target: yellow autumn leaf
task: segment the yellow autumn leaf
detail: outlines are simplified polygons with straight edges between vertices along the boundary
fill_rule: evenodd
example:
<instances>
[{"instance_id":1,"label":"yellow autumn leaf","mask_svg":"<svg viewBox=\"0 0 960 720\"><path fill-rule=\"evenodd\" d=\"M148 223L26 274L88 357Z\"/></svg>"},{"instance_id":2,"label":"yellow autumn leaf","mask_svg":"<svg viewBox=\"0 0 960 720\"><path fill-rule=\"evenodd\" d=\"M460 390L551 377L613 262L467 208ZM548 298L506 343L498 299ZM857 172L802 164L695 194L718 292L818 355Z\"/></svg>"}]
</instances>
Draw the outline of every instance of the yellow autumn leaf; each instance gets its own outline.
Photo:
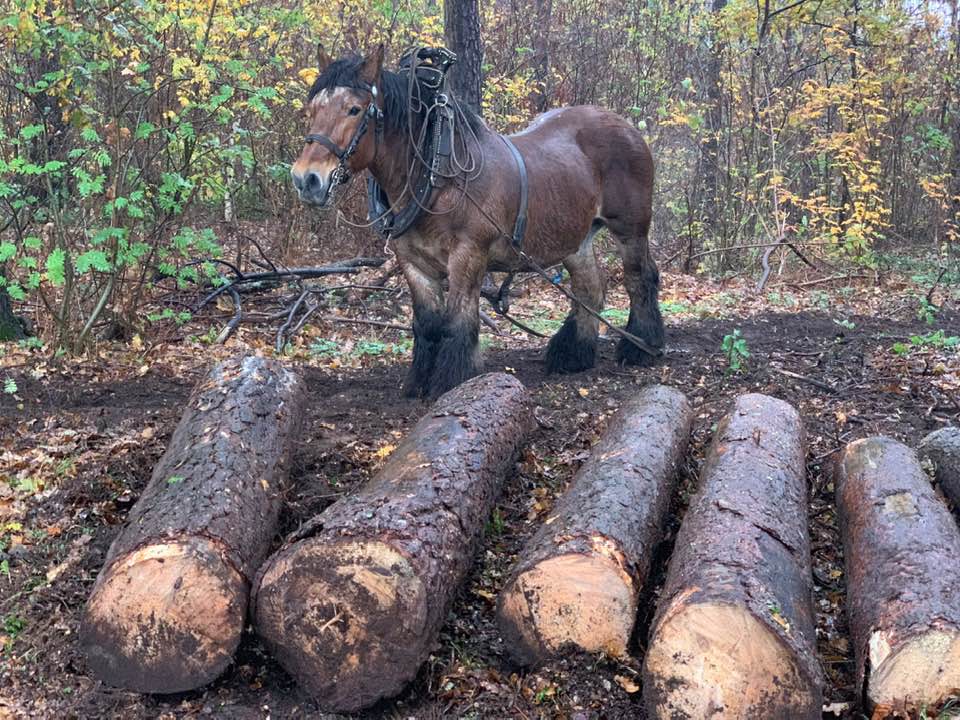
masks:
<instances>
[{"instance_id":1,"label":"yellow autumn leaf","mask_svg":"<svg viewBox=\"0 0 960 720\"><path fill-rule=\"evenodd\" d=\"M297 74L306 86L312 86L319 73L318 69L310 67L299 70Z\"/></svg>"},{"instance_id":2,"label":"yellow autumn leaf","mask_svg":"<svg viewBox=\"0 0 960 720\"><path fill-rule=\"evenodd\" d=\"M387 444L378 449L374 454L375 457L379 459L384 459L390 455L396 448L396 446L392 444Z\"/></svg>"},{"instance_id":3,"label":"yellow autumn leaf","mask_svg":"<svg viewBox=\"0 0 960 720\"><path fill-rule=\"evenodd\" d=\"M614 678L617 683L628 693L632 694L636 693L640 690L640 686L631 678L621 675L615 675Z\"/></svg>"}]
</instances>

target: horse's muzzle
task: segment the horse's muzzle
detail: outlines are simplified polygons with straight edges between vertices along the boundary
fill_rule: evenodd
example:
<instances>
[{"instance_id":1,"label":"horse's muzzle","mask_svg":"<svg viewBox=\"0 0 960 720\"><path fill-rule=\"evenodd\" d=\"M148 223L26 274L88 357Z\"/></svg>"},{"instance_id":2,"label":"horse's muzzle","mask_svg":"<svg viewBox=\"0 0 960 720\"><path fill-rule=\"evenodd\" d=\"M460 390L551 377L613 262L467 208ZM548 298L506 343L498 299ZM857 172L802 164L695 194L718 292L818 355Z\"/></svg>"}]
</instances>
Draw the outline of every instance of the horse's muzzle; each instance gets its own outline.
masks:
<instances>
[{"instance_id":1,"label":"horse's muzzle","mask_svg":"<svg viewBox=\"0 0 960 720\"><path fill-rule=\"evenodd\" d=\"M291 170L291 178L301 201L314 206L322 207L329 203L331 184L330 179L313 170L308 170L304 175Z\"/></svg>"}]
</instances>

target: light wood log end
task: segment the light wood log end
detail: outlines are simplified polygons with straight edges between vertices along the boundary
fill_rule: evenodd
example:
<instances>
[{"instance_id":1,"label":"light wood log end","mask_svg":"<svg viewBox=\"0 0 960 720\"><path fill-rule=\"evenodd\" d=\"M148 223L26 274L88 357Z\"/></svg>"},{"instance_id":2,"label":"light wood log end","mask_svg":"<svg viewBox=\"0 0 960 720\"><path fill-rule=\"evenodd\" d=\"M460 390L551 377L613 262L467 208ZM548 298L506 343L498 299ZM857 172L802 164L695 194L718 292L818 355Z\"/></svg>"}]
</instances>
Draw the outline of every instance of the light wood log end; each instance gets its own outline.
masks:
<instances>
[{"instance_id":1,"label":"light wood log end","mask_svg":"<svg viewBox=\"0 0 960 720\"><path fill-rule=\"evenodd\" d=\"M820 709L815 686L774 630L742 606L714 603L678 603L666 613L656 628L645 661L645 692L648 707L656 717L666 720L701 720L705 718L798 718L819 717Z\"/></svg>"},{"instance_id":2,"label":"light wood log end","mask_svg":"<svg viewBox=\"0 0 960 720\"><path fill-rule=\"evenodd\" d=\"M883 705L899 711L916 712L923 708L938 705L960 689L960 631L953 629L931 629L901 643L895 652L891 652L891 646L883 632L874 632L869 640L870 675L867 681L867 696L871 706Z\"/></svg>"},{"instance_id":3,"label":"light wood log end","mask_svg":"<svg viewBox=\"0 0 960 720\"><path fill-rule=\"evenodd\" d=\"M104 569L87 605L80 633L80 641L94 675L107 684L141 692L171 693L189 690L213 680L228 666L239 643L244 624L248 588L242 576L227 564L215 542L205 538L191 537L143 547L121 556Z\"/></svg>"},{"instance_id":4,"label":"light wood log end","mask_svg":"<svg viewBox=\"0 0 960 720\"><path fill-rule=\"evenodd\" d=\"M573 646L587 652L599 652L618 657L625 655L635 619L637 589L632 579L612 558L597 554L565 554L546 559L522 573L503 592L498 610L499 623L512 656L523 664L536 664L566 646Z\"/></svg>"},{"instance_id":5,"label":"light wood log end","mask_svg":"<svg viewBox=\"0 0 960 720\"><path fill-rule=\"evenodd\" d=\"M278 661L324 708L336 712L352 712L396 693L416 674L419 666L417 644L425 642L428 600L425 589L406 558L384 542L347 538L335 539L315 537L295 543L271 558L260 573L255 600L255 627Z\"/></svg>"}]
</instances>

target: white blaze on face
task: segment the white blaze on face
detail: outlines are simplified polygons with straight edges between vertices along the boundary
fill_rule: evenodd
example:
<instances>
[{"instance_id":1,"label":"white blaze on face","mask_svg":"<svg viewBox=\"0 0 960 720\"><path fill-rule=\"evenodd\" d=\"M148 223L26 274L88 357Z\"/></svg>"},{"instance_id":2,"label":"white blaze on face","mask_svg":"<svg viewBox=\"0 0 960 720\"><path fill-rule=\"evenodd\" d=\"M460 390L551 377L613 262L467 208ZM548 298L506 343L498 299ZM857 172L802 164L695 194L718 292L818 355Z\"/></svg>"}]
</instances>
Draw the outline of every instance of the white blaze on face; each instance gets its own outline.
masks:
<instances>
[{"instance_id":1,"label":"white blaze on face","mask_svg":"<svg viewBox=\"0 0 960 720\"><path fill-rule=\"evenodd\" d=\"M315 112L318 111L349 92L349 89L345 87L336 87L331 90L325 89L318 92L310 102L311 109ZM310 164L310 169L317 172L325 179L333 172L339 161L330 153L326 153L323 162L313 163ZM311 132L320 132L331 137L336 143L336 138L331 136L337 133L332 129L317 130L311 127Z\"/></svg>"},{"instance_id":2,"label":"white blaze on face","mask_svg":"<svg viewBox=\"0 0 960 720\"><path fill-rule=\"evenodd\" d=\"M311 105L317 108L325 106L332 100L344 94L349 90L345 87L335 87L332 91L325 89L321 90L311 101Z\"/></svg>"}]
</instances>

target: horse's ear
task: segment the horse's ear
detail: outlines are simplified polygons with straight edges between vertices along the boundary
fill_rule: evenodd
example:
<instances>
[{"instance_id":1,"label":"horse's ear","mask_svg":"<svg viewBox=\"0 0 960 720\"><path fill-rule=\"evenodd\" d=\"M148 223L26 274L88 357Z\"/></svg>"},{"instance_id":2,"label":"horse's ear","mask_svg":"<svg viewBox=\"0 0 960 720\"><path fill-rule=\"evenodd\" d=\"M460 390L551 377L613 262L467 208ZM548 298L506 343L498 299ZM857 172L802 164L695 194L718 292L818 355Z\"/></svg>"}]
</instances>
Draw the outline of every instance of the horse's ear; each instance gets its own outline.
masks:
<instances>
[{"instance_id":1,"label":"horse's ear","mask_svg":"<svg viewBox=\"0 0 960 720\"><path fill-rule=\"evenodd\" d=\"M328 55L323 46L322 43L318 43L316 51L317 63L319 71L322 73L333 61L330 55Z\"/></svg>"},{"instance_id":2,"label":"horse's ear","mask_svg":"<svg viewBox=\"0 0 960 720\"><path fill-rule=\"evenodd\" d=\"M382 69L385 51L383 43L380 43L374 50L365 57L361 73L361 78L368 84L373 85L378 82Z\"/></svg>"}]
</instances>

